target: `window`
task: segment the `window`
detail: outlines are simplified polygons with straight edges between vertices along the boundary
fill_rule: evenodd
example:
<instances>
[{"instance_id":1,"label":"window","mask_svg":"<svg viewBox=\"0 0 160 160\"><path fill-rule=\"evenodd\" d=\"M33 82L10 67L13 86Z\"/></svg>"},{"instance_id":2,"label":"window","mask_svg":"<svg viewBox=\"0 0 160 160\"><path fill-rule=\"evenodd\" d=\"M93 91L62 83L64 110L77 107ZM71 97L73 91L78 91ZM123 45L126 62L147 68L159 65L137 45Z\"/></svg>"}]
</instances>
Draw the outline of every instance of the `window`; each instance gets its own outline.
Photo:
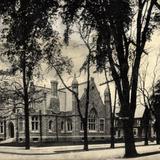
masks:
<instances>
[{"instance_id":1,"label":"window","mask_svg":"<svg viewBox=\"0 0 160 160\"><path fill-rule=\"evenodd\" d=\"M137 136L138 134L138 130L135 128L133 128L133 132L134 136Z\"/></svg>"},{"instance_id":2,"label":"window","mask_svg":"<svg viewBox=\"0 0 160 160\"><path fill-rule=\"evenodd\" d=\"M104 126L105 122L104 119L100 119L100 132L104 132L105 124Z\"/></svg>"},{"instance_id":3,"label":"window","mask_svg":"<svg viewBox=\"0 0 160 160\"><path fill-rule=\"evenodd\" d=\"M89 126L89 130L93 130L92 131L96 130L96 126L94 125L96 125L95 120L95 118L89 118L89 123L88 121Z\"/></svg>"},{"instance_id":4,"label":"window","mask_svg":"<svg viewBox=\"0 0 160 160\"><path fill-rule=\"evenodd\" d=\"M119 123L118 120L115 120L115 127L116 127L120 126L117 124Z\"/></svg>"},{"instance_id":5,"label":"window","mask_svg":"<svg viewBox=\"0 0 160 160\"><path fill-rule=\"evenodd\" d=\"M72 131L72 121L73 120L69 119L67 121L67 131Z\"/></svg>"},{"instance_id":6,"label":"window","mask_svg":"<svg viewBox=\"0 0 160 160\"><path fill-rule=\"evenodd\" d=\"M97 113L95 109L92 109L90 112L88 120L88 126L90 131L96 131L96 121Z\"/></svg>"},{"instance_id":7,"label":"window","mask_svg":"<svg viewBox=\"0 0 160 160\"><path fill-rule=\"evenodd\" d=\"M118 130L118 138L122 137L121 136L121 130Z\"/></svg>"},{"instance_id":8,"label":"window","mask_svg":"<svg viewBox=\"0 0 160 160\"><path fill-rule=\"evenodd\" d=\"M50 120L48 125L50 126L48 126L49 132L53 132L53 126L54 128L53 123L53 122L54 121Z\"/></svg>"},{"instance_id":9,"label":"window","mask_svg":"<svg viewBox=\"0 0 160 160\"><path fill-rule=\"evenodd\" d=\"M1 120L0 125L0 133L4 133L4 124Z\"/></svg>"},{"instance_id":10,"label":"window","mask_svg":"<svg viewBox=\"0 0 160 160\"><path fill-rule=\"evenodd\" d=\"M64 123L65 122L61 121L61 131L64 131Z\"/></svg>"},{"instance_id":11,"label":"window","mask_svg":"<svg viewBox=\"0 0 160 160\"><path fill-rule=\"evenodd\" d=\"M32 131L38 131L39 127L39 125L38 116L33 116L32 119Z\"/></svg>"},{"instance_id":12,"label":"window","mask_svg":"<svg viewBox=\"0 0 160 160\"><path fill-rule=\"evenodd\" d=\"M82 121L80 124L81 126L80 125L80 130L83 131L84 130Z\"/></svg>"},{"instance_id":13,"label":"window","mask_svg":"<svg viewBox=\"0 0 160 160\"><path fill-rule=\"evenodd\" d=\"M20 132L23 131L23 126L24 128L23 124L23 120L21 116L19 119L19 130Z\"/></svg>"},{"instance_id":14,"label":"window","mask_svg":"<svg viewBox=\"0 0 160 160\"><path fill-rule=\"evenodd\" d=\"M141 123L140 119L137 119L137 127L141 126Z\"/></svg>"}]
</instances>

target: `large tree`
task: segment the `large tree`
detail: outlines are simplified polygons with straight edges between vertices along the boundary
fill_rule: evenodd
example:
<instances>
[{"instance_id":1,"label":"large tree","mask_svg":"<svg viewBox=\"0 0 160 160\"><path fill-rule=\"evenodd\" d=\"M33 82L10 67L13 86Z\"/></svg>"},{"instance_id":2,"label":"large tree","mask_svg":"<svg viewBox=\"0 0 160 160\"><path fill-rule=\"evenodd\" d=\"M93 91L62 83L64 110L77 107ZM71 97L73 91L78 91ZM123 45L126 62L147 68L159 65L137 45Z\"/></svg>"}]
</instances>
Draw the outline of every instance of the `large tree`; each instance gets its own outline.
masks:
<instances>
[{"instance_id":1,"label":"large tree","mask_svg":"<svg viewBox=\"0 0 160 160\"><path fill-rule=\"evenodd\" d=\"M77 103L76 105L80 119L82 123L83 127L84 146L84 150L87 151L88 151L89 147L88 149L88 112L90 101L90 69L93 63L92 62L94 61L91 61L93 57L93 53L96 52L95 38L90 27L84 26L83 25L80 20L77 24L77 30L79 31L76 31L80 37L84 46L87 48L87 53L86 59L82 65L80 69L80 72L85 71L86 75L87 82L85 96L84 104L81 103L81 97L79 97L78 92L79 91L76 91L67 86L59 71L55 68L54 62L52 62L52 60L51 59L49 63L51 64L53 63L53 67L52 65L50 65L50 69L54 68L61 81L65 87L67 89L74 95ZM85 106L83 107L80 106Z\"/></svg>"},{"instance_id":2,"label":"large tree","mask_svg":"<svg viewBox=\"0 0 160 160\"><path fill-rule=\"evenodd\" d=\"M160 144L160 106L159 108L160 104L160 99L159 101L160 97L160 81L158 80L155 85L154 88L154 93L150 96L150 100L149 98L151 104L151 108L153 115L155 119L154 126L154 130L156 134L156 143L159 144Z\"/></svg>"},{"instance_id":3,"label":"large tree","mask_svg":"<svg viewBox=\"0 0 160 160\"><path fill-rule=\"evenodd\" d=\"M70 60L66 58L62 57L60 50L61 45L59 45L57 32L54 31L52 25L53 16L57 13L58 6L58 1L54 0L43 0L39 1L35 0L2 0L0 4L0 12L3 23L5 27L5 30L3 30L3 43L5 43L4 48L4 52L0 55L7 58L10 65L11 71L13 75L18 74L21 80L22 87L23 89L23 93L22 97L24 102L25 124L25 148L28 149L30 148L29 123L29 88L31 84L32 77L36 75L35 72L39 72L40 65L44 62L49 64L48 59L53 59L55 67L61 72L67 68L65 66L69 67Z\"/></svg>"},{"instance_id":4,"label":"large tree","mask_svg":"<svg viewBox=\"0 0 160 160\"><path fill-rule=\"evenodd\" d=\"M155 94L157 94L158 84L157 80L160 78L158 78L159 76L158 71L159 65L160 55L158 52L158 55L156 57L156 61L153 68L152 73L153 75L147 75L147 73L149 69L149 63L148 61L145 68L146 57L144 57L143 64L143 68L141 68L141 71L139 75L139 85L138 90L141 96L138 98L140 98L140 102L145 108L145 110L143 116L142 122L142 126L144 130L145 138L145 145L148 145L148 139L152 137L149 136L151 136L149 132L150 130L151 125L155 119L156 122L157 115L156 117L155 104ZM150 83L148 88L146 82L148 76L149 76ZM159 143L158 140L157 138L157 143ZM158 137L160 137L159 135Z\"/></svg>"},{"instance_id":5,"label":"large tree","mask_svg":"<svg viewBox=\"0 0 160 160\"><path fill-rule=\"evenodd\" d=\"M145 47L147 40L149 40L153 30L153 20L156 9L154 6L159 6L157 0L134 0L130 1L122 0L105 0L107 1L99 0L94 1L86 0L65 0L64 11L63 18L66 25L67 25L65 37L68 38L69 28L77 19L81 19L87 26L89 26L96 31L98 36L97 41L97 50L98 52L96 56L97 60L97 64L100 65L107 58L113 78L115 82L119 97L121 110L120 112L121 118L123 122L124 138L125 146L125 157L132 157L138 155L135 147L133 131L134 116L136 108L137 102L137 96L138 76L141 60L142 54L146 52Z\"/></svg>"}]
</instances>

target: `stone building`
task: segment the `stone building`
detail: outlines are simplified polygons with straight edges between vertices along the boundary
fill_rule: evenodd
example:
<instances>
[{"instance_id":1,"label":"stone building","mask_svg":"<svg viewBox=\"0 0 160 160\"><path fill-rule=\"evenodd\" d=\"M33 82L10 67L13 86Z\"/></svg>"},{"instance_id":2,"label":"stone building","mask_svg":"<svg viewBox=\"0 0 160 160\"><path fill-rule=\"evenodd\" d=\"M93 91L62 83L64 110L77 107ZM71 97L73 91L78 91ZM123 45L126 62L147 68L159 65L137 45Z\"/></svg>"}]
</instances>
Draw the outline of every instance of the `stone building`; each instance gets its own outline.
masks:
<instances>
[{"instance_id":1,"label":"stone building","mask_svg":"<svg viewBox=\"0 0 160 160\"><path fill-rule=\"evenodd\" d=\"M30 140L33 142L49 142L47 141L56 142L83 142L83 126L80 119L77 107L77 102L75 97L70 91L65 88L58 88L58 81L51 81L51 88L42 87L38 87L42 90L41 95L43 97L41 102L37 103L33 101L30 107L30 114L29 118L30 126ZM110 136L110 110L109 101L110 101L107 87L104 93L104 101L101 97L93 78L91 78L90 82L90 86L88 118L88 137L89 141L106 141ZM0 110L1 115L0 120L0 140L6 140L11 139L14 141L23 142L25 139L25 130L24 113L23 109L18 107L14 110L7 110L7 106ZM86 99L86 82L79 84L75 76L70 87L73 90L78 93L80 101L82 113L84 115L84 111Z\"/></svg>"}]
</instances>

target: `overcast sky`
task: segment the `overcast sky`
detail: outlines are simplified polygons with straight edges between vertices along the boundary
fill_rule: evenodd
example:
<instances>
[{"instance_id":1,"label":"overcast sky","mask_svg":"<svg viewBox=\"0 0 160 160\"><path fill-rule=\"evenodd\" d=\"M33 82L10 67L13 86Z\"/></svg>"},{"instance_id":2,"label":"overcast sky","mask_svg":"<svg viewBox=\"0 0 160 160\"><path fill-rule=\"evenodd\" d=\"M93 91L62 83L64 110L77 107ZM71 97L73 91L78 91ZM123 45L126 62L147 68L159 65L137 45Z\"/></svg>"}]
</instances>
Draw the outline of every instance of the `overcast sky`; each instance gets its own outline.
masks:
<instances>
[{"instance_id":1,"label":"overcast sky","mask_svg":"<svg viewBox=\"0 0 160 160\"><path fill-rule=\"evenodd\" d=\"M64 55L69 57L72 58L74 64L73 73L71 76L65 75L64 76L65 80L68 85L70 85L73 78L73 75L75 72L78 77L79 75L79 69L83 63L88 53L86 48L83 44L78 34L77 32L77 34L73 34L70 38L70 45L68 46L64 46L62 51ZM143 67L148 61L149 65L147 73L146 84L147 88L149 88L151 84L153 77L153 68L155 67L155 63L158 55L160 51L160 31L156 30L152 36L152 37L151 41L146 44L146 48L149 54L149 55L144 57L142 60ZM103 97L104 90L106 86L107 85L99 86L99 85L104 82L105 82L104 74L96 74L91 73L94 78L99 90L102 97ZM42 85L50 86L50 80L57 79L59 78L55 77L54 71L49 73L44 72L44 80L40 82L38 82ZM61 21L57 21L55 25L54 24L54 29L58 30L60 33L61 37L63 37L64 26L61 23ZM79 83L85 81L86 79L86 74L83 73L78 79ZM0 64L0 69L3 69L5 65L6 64ZM160 67L159 67L157 67L157 75L160 75L159 68L160 70ZM112 89L112 93L113 95L114 88L112 83L111 91ZM59 87L63 87L61 83L59 86ZM160 59L159 61L159 66L160 66ZM143 70L144 70L144 68L140 69ZM0 27L1 28L2 28L1 24Z\"/></svg>"}]
</instances>

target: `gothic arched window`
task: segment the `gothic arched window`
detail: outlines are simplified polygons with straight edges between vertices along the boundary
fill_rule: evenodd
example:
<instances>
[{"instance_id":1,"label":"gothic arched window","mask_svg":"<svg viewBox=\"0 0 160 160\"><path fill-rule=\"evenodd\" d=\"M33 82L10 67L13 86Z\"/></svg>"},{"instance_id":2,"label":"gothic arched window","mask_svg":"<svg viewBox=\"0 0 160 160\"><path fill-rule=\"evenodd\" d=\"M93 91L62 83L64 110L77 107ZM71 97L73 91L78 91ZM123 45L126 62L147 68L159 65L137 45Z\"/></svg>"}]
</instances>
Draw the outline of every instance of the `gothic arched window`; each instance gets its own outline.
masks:
<instances>
[{"instance_id":1,"label":"gothic arched window","mask_svg":"<svg viewBox=\"0 0 160 160\"><path fill-rule=\"evenodd\" d=\"M91 110L89 114L88 121L88 125L89 131L96 131L96 124L97 116L97 112L95 108L91 109Z\"/></svg>"}]
</instances>

